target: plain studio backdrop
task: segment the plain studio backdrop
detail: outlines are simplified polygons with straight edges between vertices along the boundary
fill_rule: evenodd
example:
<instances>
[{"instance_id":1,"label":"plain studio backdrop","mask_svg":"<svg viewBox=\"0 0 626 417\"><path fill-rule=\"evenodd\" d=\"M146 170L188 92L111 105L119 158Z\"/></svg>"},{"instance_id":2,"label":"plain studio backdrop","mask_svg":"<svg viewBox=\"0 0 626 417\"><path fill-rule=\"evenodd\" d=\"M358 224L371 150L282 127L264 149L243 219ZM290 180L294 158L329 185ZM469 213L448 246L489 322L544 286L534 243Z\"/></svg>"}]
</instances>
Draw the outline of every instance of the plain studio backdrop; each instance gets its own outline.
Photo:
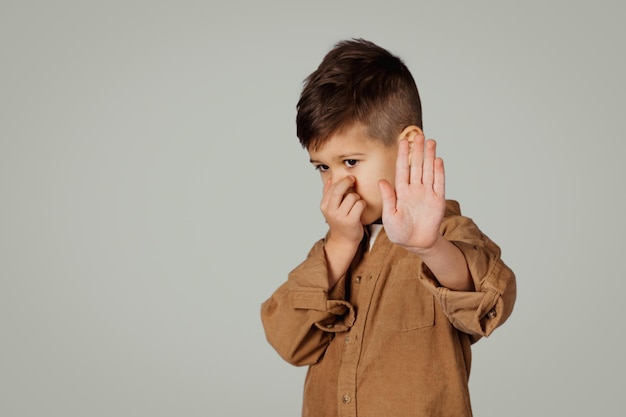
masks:
<instances>
[{"instance_id":1,"label":"plain studio backdrop","mask_svg":"<svg viewBox=\"0 0 626 417\"><path fill-rule=\"evenodd\" d=\"M416 79L423 101L425 133L439 141L439 152L446 162L447 197L460 201L462 210L502 247L504 259L518 275L518 300L511 319L490 337L476 344L470 385L475 416L625 416L623 332L625 207L624 200L625 31L620 1L447 2L405 1L229 2L203 1L3 1L0 11L0 416L298 416L305 370L287 364L267 345L259 317L260 305L282 282L326 229L319 207L322 184L295 136L295 107L304 79L337 41L358 36L373 41L403 58Z\"/></svg>"}]
</instances>

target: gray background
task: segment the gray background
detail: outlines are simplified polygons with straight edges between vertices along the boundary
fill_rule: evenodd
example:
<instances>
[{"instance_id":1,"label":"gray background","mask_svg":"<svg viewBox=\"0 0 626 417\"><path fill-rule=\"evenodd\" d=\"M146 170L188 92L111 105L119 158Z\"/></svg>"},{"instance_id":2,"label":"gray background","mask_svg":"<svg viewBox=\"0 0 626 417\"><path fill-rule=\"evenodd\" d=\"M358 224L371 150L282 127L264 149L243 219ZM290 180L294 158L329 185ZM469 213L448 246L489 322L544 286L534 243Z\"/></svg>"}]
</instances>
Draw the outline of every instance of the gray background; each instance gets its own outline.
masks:
<instances>
[{"instance_id":1,"label":"gray background","mask_svg":"<svg viewBox=\"0 0 626 417\"><path fill-rule=\"evenodd\" d=\"M303 81L337 40L363 36L401 56L412 71L422 94L426 134L437 139L447 167L447 197L459 200L465 213L502 247L505 260L517 273L519 289L515 313L493 336L475 345L471 388L476 416L625 415L622 299L626 286L622 262L625 234L623 121L625 108L624 14L618 1L433 2L409 1L224 2L178 1L0 1L0 416L299 416L304 370L284 363L264 340L258 308L326 229L318 207L322 186L295 137L295 105Z\"/></svg>"}]
</instances>

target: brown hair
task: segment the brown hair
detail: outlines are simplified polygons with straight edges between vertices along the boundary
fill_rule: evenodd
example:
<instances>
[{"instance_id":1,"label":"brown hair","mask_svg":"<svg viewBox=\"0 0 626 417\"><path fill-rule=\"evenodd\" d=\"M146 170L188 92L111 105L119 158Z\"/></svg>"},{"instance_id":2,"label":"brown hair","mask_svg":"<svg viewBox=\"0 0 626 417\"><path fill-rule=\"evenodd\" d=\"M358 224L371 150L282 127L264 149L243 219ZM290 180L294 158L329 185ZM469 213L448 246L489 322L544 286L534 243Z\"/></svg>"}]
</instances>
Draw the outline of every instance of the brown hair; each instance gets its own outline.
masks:
<instances>
[{"instance_id":1,"label":"brown hair","mask_svg":"<svg viewBox=\"0 0 626 417\"><path fill-rule=\"evenodd\" d=\"M406 126L415 125L422 128L421 102L414 79L403 61L386 50L371 42L361 39L340 41L323 59L317 70L307 77L297 107L296 125L298 137L302 146L307 149L317 149L332 135L357 123L364 125L370 137L389 145L395 143L396 138Z\"/></svg>"}]
</instances>

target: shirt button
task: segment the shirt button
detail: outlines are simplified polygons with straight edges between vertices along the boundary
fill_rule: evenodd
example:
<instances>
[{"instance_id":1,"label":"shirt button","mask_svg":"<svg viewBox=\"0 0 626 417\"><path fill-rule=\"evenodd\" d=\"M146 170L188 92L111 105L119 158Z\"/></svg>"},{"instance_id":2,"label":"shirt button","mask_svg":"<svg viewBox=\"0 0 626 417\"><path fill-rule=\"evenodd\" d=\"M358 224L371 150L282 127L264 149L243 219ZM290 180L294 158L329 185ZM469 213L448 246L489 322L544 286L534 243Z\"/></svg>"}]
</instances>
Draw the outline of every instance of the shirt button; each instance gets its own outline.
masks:
<instances>
[{"instance_id":1,"label":"shirt button","mask_svg":"<svg viewBox=\"0 0 626 417\"><path fill-rule=\"evenodd\" d=\"M496 311L494 310L496 309L494 309L490 310L487 314L487 317L491 319L495 318L497 315Z\"/></svg>"},{"instance_id":2,"label":"shirt button","mask_svg":"<svg viewBox=\"0 0 626 417\"><path fill-rule=\"evenodd\" d=\"M349 395L347 394L345 394L342 399L343 403L345 404L349 404L351 401L351 399Z\"/></svg>"},{"instance_id":3,"label":"shirt button","mask_svg":"<svg viewBox=\"0 0 626 417\"><path fill-rule=\"evenodd\" d=\"M357 276L355 279L356 284L357 283L360 283L361 281L361 276Z\"/></svg>"}]
</instances>

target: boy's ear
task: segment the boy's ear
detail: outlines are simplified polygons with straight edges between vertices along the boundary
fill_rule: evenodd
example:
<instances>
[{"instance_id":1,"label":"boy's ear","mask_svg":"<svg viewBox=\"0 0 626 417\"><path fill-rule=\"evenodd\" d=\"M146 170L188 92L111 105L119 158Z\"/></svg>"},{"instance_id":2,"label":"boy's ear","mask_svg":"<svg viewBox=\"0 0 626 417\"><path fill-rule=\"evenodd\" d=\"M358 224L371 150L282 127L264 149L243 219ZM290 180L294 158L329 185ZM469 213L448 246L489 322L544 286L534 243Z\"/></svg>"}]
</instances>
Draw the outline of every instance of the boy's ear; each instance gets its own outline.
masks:
<instances>
[{"instance_id":1,"label":"boy's ear","mask_svg":"<svg viewBox=\"0 0 626 417\"><path fill-rule=\"evenodd\" d=\"M415 125L410 125L404 129L401 133L398 138L398 142L404 139L408 140L409 146L409 153L408 157L409 161L409 165L411 165L412 154L413 150L413 145L416 137L423 134L422 129Z\"/></svg>"},{"instance_id":2,"label":"boy's ear","mask_svg":"<svg viewBox=\"0 0 626 417\"><path fill-rule=\"evenodd\" d=\"M411 125L409 126L408 126L404 129L403 130L398 137L398 142L401 140L406 139L411 144L412 144L417 135L422 135L423 133L422 129L415 125Z\"/></svg>"}]
</instances>

